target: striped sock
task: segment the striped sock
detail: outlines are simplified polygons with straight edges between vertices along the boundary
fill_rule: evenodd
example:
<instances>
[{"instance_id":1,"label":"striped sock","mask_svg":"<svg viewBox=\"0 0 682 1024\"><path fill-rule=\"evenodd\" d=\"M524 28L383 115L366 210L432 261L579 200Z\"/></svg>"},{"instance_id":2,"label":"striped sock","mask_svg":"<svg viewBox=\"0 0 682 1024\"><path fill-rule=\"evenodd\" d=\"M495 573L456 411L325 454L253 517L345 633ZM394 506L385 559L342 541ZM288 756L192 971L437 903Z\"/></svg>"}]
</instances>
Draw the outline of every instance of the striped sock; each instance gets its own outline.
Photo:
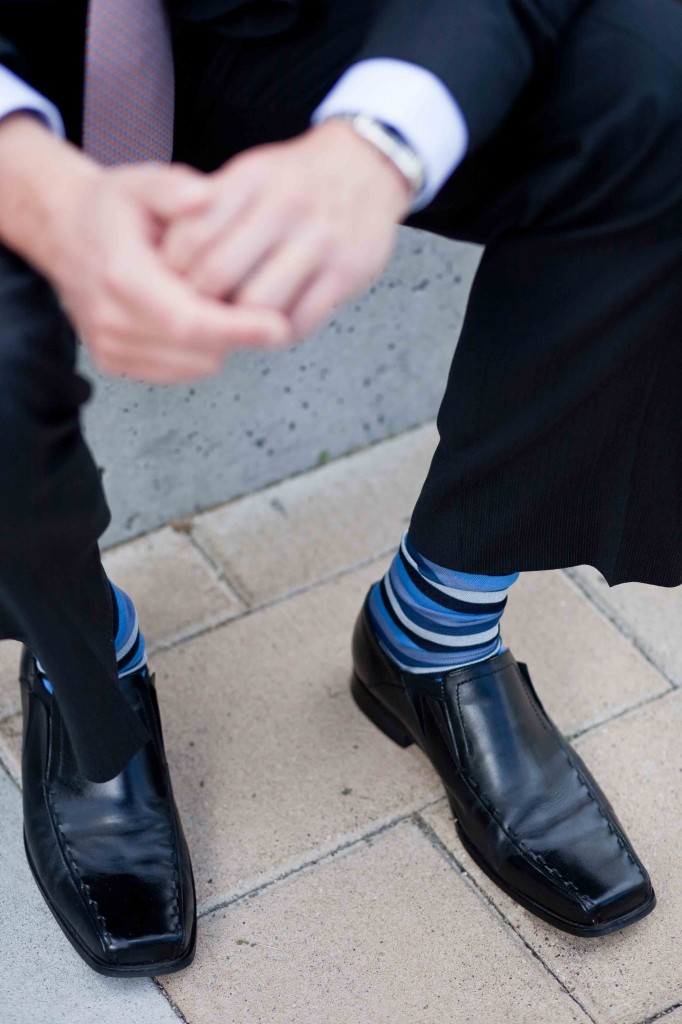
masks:
<instances>
[{"instance_id":1,"label":"striped sock","mask_svg":"<svg viewBox=\"0 0 682 1024\"><path fill-rule=\"evenodd\" d=\"M499 622L505 606L509 587L518 579L519 573L497 576L466 573L442 567L418 554L406 532L403 536L401 545L386 575L371 588L369 599L369 614L380 644L388 655L400 668L411 673L441 673L486 659L506 650L501 641Z\"/></svg>"},{"instance_id":2,"label":"striped sock","mask_svg":"<svg viewBox=\"0 0 682 1024\"><path fill-rule=\"evenodd\" d=\"M115 646L119 678L134 673L147 664L144 637L139 628L137 613L131 599L125 592L109 581L112 597ZM37 659L37 666L43 678L43 682L48 692L53 693L53 685L47 677L41 663Z\"/></svg>"}]
</instances>

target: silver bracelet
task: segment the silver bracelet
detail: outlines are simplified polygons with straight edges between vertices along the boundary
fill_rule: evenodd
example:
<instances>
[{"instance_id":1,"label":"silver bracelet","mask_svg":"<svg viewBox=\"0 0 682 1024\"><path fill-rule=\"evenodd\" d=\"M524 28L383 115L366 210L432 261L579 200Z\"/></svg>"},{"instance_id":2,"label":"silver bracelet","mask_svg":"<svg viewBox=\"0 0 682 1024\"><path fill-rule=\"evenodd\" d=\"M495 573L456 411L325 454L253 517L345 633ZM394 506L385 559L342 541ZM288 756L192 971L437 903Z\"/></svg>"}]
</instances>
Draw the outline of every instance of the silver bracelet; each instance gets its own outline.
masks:
<instances>
[{"instance_id":1,"label":"silver bracelet","mask_svg":"<svg viewBox=\"0 0 682 1024\"><path fill-rule=\"evenodd\" d=\"M324 120L339 119L349 124L354 130L377 148L393 163L410 185L412 190L412 201L424 189L426 177L424 163L418 155L395 129L369 114L361 112L352 112L331 115Z\"/></svg>"}]
</instances>

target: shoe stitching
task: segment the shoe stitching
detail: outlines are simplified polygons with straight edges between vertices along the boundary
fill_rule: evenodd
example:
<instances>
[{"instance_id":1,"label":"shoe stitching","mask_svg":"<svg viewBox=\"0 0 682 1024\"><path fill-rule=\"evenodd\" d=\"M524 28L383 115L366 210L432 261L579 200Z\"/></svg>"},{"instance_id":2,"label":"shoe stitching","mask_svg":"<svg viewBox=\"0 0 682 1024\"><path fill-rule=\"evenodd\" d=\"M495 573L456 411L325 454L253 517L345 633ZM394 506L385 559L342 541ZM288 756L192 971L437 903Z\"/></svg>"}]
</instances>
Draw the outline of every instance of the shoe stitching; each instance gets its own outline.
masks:
<instances>
[{"instance_id":1,"label":"shoe stitching","mask_svg":"<svg viewBox=\"0 0 682 1024\"><path fill-rule=\"evenodd\" d=\"M535 863L547 874L555 878L561 888L568 894L574 896L585 913L589 914L595 905L588 895L580 892L573 882L563 876L557 869L550 866L542 856L529 849L510 827L503 825L500 819L500 812L482 792L478 783L466 772L458 765L457 771L474 791L475 795L491 819L527 859Z\"/></svg>"},{"instance_id":2,"label":"shoe stitching","mask_svg":"<svg viewBox=\"0 0 682 1024\"><path fill-rule=\"evenodd\" d=\"M528 849L515 833L500 822L501 813L481 792L477 783L459 766L455 766L459 773L475 792L477 798L493 821L525 857L536 863L548 874L555 877L563 889L575 897L584 911L588 914L594 907L594 901L586 894L580 892L572 881L566 878L556 869L551 867L541 856ZM562 747L562 751L588 793L613 834L641 875L645 877L641 869L610 823L590 789ZM485 673L473 673L458 681L456 687L456 696L460 720L462 724L465 743L468 749L468 739L464 718L461 712L460 689L464 683L499 675L500 669ZM541 715L533 699L527 681L519 669L518 664L514 661L513 666L529 698L530 704L544 729L551 731L549 724ZM441 698L445 704L445 684L453 675L448 673L440 682Z\"/></svg>"},{"instance_id":3,"label":"shoe stitching","mask_svg":"<svg viewBox=\"0 0 682 1024\"><path fill-rule=\"evenodd\" d=\"M557 869L553 868L539 855L528 849L512 830L502 824L501 819L501 812L482 794L478 785L472 777L462 769L461 765L455 765L456 769L462 777L471 787L486 812L493 821L527 859L538 864L545 873L556 878L559 884L569 895L573 895L585 912L589 914L593 904L587 894L581 894L575 885L570 880L565 878ZM464 683L498 675L499 670L489 672L472 674L463 679L457 681L456 690L456 696L460 720L462 725L465 742L468 748L468 740L464 718L461 712L460 695L460 688ZM446 676L441 680L440 689L444 708L447 714L447 704L445 698L445 685L450 677Z\"/></svg>"},{"instance_id":4,"label":"shoe stitching","mask_svg":"<svg viewBox=\"0 0 682 1024\"><path fill-rule=\"evenodd\" d=\"M589 797L606 823L609 830L614 836L632 864L636 867L641 877L646 881L646 877L642 869L633 856L627 845L617 831L601 807L599 799L572 759L565 745L561 743L560 748L568 764L577 777L579 782L587 791ZM527 681L521 672L519 672L522 682L530 700L531 705L537 716L548 731L552 731L552 727L545 717L541 716Z\"/></svg>"},{"instance_id":5,"label":"shoe stitching","mask_svg":"<svg viewBox=\"0 0 682 1024\"><path fill-rule=\"evenodd\" d=\"M101 935L109 947L109 952L119 961L112 947L114 942L112 934L108 930L105 918L101 912L97 902L91 894L91 886L84 881L68 840L62 828L59 814L56 807L53 795L49 789L45 786L46 793L54 822L57 828L66 859L82 896L94 915L96 921L100 926ZM179 905L180 899L180 877L178 859L176 854L177 842L173 842L173 884L172 913L171 924L174 929L179 929L180 911ZM63 724L60 716L59 720L60 736L60 767L62 763L63 735ZM148 728L150 722L142 705L143 714ZM172 839L177 839L174 828L169 829Z\"/></svg>"},{"instance_id":6,"label":"shoe stitching","mask_svg":"<svg viewBox=\"0 0 682 1024\"><path fill-rule=\"evenodd\" d=\"M46 786L45 790L53 821L56 826L61 841L60 844L77 886L85 902L89 907L94 916L102 937L109 946L113 945L113 938L107 928L105 919L101 912L96 900L92 897L89 885L83 880L80 870L72 853L70 844L62 828L52 793Z\"/></svg>"},{"instance_id":7,"label":"shoe stitching","mask_svg":"<svg viewBox=\"0 0 682 1024\"><path fill-rule=\"evenodd\" d=\"M76 887L94 917L95 926L100 925L99 930L103 939L111 942L111 936L106 927L106 922L96 901L92 898L89 886L83 880L79 869L74 859L69 842L62 828L53 795L47 783L42 786L48 806L53 825L57 832L57 840L72 877L75 879ZM65 730L60 714L57 718L59 730L59 745L58 770L62 769L63 761L64 737ZM53 712L49 717L49 735L48 768L49 772L54 749L52 738L55 718ZM34 661L33 666L33 675L35 680L36 676Z\"/></svg>"},{"instance_id":8,"label":"shoe stitching","mask_svg":"<svg viewBox=\"0 0 682 1024\"><path fill-rule=\"evenodd\" d=\"M43 783L43 789L51 815L53 824L56 828L58 842L65 860L75 881L77 889L94 917L95 929L100 931L102 939L111 943L112 938L106 926L106 922L96 901L92 898L89 886L84 881L72 853L68 839L61 825L60 818L55 803L54 796L47 783ZM62 768L65 728L61 717L58 713L57 718L59 733L59 767ZM55 716L51 713L49 721L49 735L53 736ZM50 761L54 750L54 745L50 739Z\"/></svg>"},{"instance_id":9,"label":"shoe stitching","mask_svg":"<svg viewBox=\"0 0 682 1024\"><path fill-rule=\"evenodd\" d=\"M573 882L563 876L557 869L550 866L542 856L529 849L510 827L502 825L502 814L489 799L483 795L478 783L459 765L455 766L462 777L471 787L486 811L494 822L512 842L523 856L537 865L548 874L557 880L559 884L568 894L573 895L585 912L589 913L594 904L588 895L580 892ZM471 676L458 682L456 688L456 700L465 743L468 752L469 743L465 719L461 712L460 689L465 683L474 680L499 674L494 671L481 675ZM445 700L445 680L441 685L441 693L444 703L444 708L447 713L447 704ZM517 672L525 685L524 678L515 664ZM531 705L539 717L537 709L531 699ZM547 723L540 719L544 728L548 728Z\"/></svg>"},{"instance_id":10,"label":"shoe stitching","mask_svg":"<svg viewBox=\"0 0 682 1024\"><path fill-rule=\"evenodd\" d=\"M622 837L616 829L602 808L596 795L578 767L573 761L569 753L562 743L561 750L569 765L573 770L582 786L586 789L589 796L596 807L598 812L605 822L609 830L613 835L621 848L625 853L644 881L647 881L647 876L635 858Z\"/></svg>"}]
</instances>

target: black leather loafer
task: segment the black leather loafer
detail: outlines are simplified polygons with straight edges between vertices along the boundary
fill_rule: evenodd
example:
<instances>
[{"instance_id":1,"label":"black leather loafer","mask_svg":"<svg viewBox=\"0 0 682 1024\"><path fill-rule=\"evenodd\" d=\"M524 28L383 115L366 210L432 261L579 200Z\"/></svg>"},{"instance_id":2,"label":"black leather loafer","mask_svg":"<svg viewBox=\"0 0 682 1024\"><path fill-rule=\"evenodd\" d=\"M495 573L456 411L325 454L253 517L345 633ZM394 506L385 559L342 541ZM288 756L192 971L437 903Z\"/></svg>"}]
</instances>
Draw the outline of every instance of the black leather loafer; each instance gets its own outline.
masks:
<instances>
[{"instance_id":1,"label":"black leather loafer","mask_svg":"<svg viewBox=\"0 0 682 1024\"><path fill-rule=\"evenodd\" d=\"M601 936L636 922L653 910L656 898L650 880L609 803L585 764L550 720L534 690L526 664L517 662L509 649L485 661L435 677L402 672L387 657L376 640L365 605L357 622L353 639L354 674L351 691L361 710L386 734L403 747L417 741L443 780L463 846L484 872L522 907L562 930L583 937Z\"/></svg>"},{"instance_id":2,"label":"black leather loafer","mask_svg":"<svg viewBox=\"0 0 682 1024\"><path fill-rule=\"evenodd\" d=\"M194 955L196 931L195 893L190 857L173 796L164 750L153 676L145 669L120 680L123 693L149 729L151 738L117 777L106 783L91 783L78 772L70 741L60 717L58 705L43 686L32 655L24 649L20 672L24 715L23 782L25 844L29 864L44 899L70 942L90 967L104 975L135 977L172 973L190 965Z\"/></svg>"}]
</instances>

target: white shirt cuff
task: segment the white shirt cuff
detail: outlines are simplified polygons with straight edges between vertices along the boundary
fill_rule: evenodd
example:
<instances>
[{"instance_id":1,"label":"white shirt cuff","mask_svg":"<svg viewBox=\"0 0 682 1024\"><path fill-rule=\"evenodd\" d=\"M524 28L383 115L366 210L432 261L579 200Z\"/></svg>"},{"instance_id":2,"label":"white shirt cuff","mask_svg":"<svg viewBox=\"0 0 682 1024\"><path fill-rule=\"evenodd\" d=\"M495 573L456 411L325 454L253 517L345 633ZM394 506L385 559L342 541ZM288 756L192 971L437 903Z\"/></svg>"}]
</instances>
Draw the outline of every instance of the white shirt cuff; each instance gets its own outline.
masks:
<instances>
[{"instance_id":1,"label":"white shirt cuff","mask_svg":"<svg viewBox=\"0 0 682 1024\"><path fill-rule=\"evenodd\" d=\"M468 130L461 110L445 84L430 70L410 62L391 58L374 58L360 61L348 68L322 102L313 112L311 122L316 124L335 114L363 112L387 124L399 132L424 162L426 180L423 188L413 201L411 213L428 205L464 157L468 144Z\"/></svg>"},{"instance_id":2,"label":"white shirt cuff","mask_svg":"<svg viewBox=\"0 0 682 1024\"><path fill-rule=\"evenodd\" d=\"M65 137L65 131L62 118L57 107L44 96L7 68L0 64L0 120L12 113L24 110L30 111L41 117L56 134Z\"/></svg>"}]
</instances>

